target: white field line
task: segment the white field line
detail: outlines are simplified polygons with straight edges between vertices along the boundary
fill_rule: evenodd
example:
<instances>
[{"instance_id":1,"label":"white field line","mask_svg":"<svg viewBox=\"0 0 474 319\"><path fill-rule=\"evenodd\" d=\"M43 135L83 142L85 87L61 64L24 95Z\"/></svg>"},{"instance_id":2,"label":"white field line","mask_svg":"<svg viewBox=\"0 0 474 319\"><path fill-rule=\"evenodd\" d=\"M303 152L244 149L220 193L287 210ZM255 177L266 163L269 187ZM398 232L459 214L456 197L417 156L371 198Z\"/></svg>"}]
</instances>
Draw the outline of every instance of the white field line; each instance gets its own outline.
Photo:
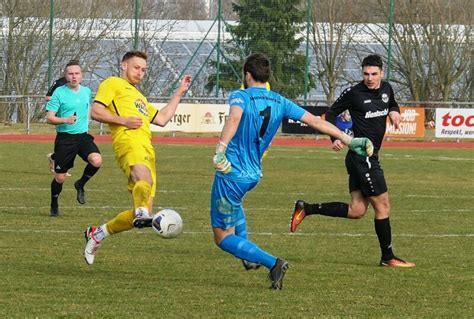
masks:
<instances>
[{"instance_id":1,"label":"white field line","mask_svg":"<svg viewBox=\"0 0 474 319\"><path fill-rule=\"evenodd\" d=\"M300 237L298 236L317 237L376 237L376 234L362 233L292 233L286 232L282 233L264 232L249 232L249 235L258 236L293 236ZM16 229L2 229L0 226L0 233L52 233L75 234L81 233L76 230L46 229L42 230ZM446 238L453 237L457 238L462 237L474 237L474 234L471 233L467 234L392 234L392 237L426 238ZM207 236L213 232L209 231L184 231L183 234L198 235L205 235ZM138 232L143 233L143 229Z\"/></svg>"},{"instance_id":2,"label":"white field line","mask_svg":"<svg viewBox=\"0 0 474 319\"><path fill-rule=\"evenodd\" d=\"M389 196L395 197L424 198L454 198L467 199L474 198L474 195L468 195L452 194L448 193L440 194L427 195L419 194L408 194L398 195L393 193ZM39 188L17 187L9 187L1 188L0 186L0 192L35 192L50 191L50 188ZM189 194L189 193L196 194L210 194L210 190L196 191L191 192L183 189L179 190L165 190L161 189L156 191L157 193L166 194L174 194L178 193L180 194L184 193ZM314 195L313 193L297 192L265 192L264 194L269 196L290 195L301 196L310 195ZM342 193L334 192L319 192L316 194L320 197L327 196L338 196ZM89 191L94 193L109 192L112 190L110 189L100 189L90 188Z\"/></svg>"},{"instance_id":3,"label":"white field line","mask_svg":"<svg viewBox=\"0 0 474 319\"><path fill-rule=\"evenodd\" d=\"M382 162L387 159L388 160L427 160L450 161L474 161L474 156L464 157L452 157L440 156L418 155L405 155L401 156L398 154L394 154L384 150L380 157ZM302 152L301 149L287 148L284 149L280 148L272 152L271 148L268 154L269 158L271 156L281 158L287 158L287 156L277 153L281 152L285 153L290 153L294 152L299 154L299 156L291 156L291 158L306 158L310 157L304 153L317 153L332 154L334 159L339 159L343 160L346 154L345 152L341 152L337 153L329 149L328 150L314 149L306 149Z\"/></svg>"},{"instance_id":4,"label":"white field line","mask_svg":"<svg viewBox=\"0 0 474 319\"><path fill-rule=\"evenodd\" d=\"M471 196L467 195L462 195L448 194L430 195L412 194L407 194L402 196L406 197L410 197L425 198L444 198L442 197L451 198L474 198L474 195ZM391 194L391 197L396 196Z\"/></svg>"},{"instance_id":5,"label":"white field line","mask_svg":"<svg viewBox=\"0 0 474 319\"><path fill-rule=\"evenodd\" d=\"M106 209L114 210L118 210L129 209L129 206L92 206L83 205L79 206L70 206L62 208L65 210L88 210L92 211L97 210L108 210ZM434 212L432 211L441 212L451 212L455 213L460 212L470 212L474 213L474 209L409 209L405 209L401 208L399 209L392 209L392 212L396 212L400 211L407 212ZM44 210L49 210L50 206L0 206L0 210L29 210L33 211ZM244 207L245 210L248 214L254 211L280 211L291 212L293 208L291 205L287 207L283 208L276 208L254 207L248 205ZM189 209L189 207L172 206L175 209L181 211L185 211ZM154 210L159 210L167 207L156 206ZM209 208L204 208L203 211L207 212Z\"/></svg>"},{"instance_id":6,"label":"white field line","mask_svg":"<svg viewBox=\"0 0 474 319\"><path fill-rule=\"evenodd\" d=\"M340 160L343 161L346 153L336 153L331 150L326 151L322 150L311 150L309 149L304 151L291 149L280 149L272 151L271 148L268 154L268 158L278 158L283 159L287 158L294 159L302 159L313 158L315 154L324 154L331 155L330 159ZM384 152L381 156L381 161L388 160L426 160L449 161L474 161L474 157L455 157L437 156L405 155L401 156L398 154L396 155ZM211 158L208 156L203 156L183 155L160 155L160 160L164 159L183 158ZM285 153L289 153L293 152L298 153L298 155L282 154L277 154L280 152ZM110 157L113 158L116 156L112 155L105 155L104 158Z\"/></svg>"},{"instance_id":7,"label":"white field line","mask_svg":"<svg viewBox=\"0 0 474 319\"><path fill-rule=\"evenodd\" d=\"M343 162L346 152L341 152L337 153L329 148L328 150L320 149L303 149L305 150L291 148L282 148L274 149L270 148L268 155L269 158L289 158L294 159L303 158L301 159L311 158L316 154L324 154L333 155L330 159L339 159ZM405 155L393 154L388 151L387 152L383 151L381 155L381 161L388 160L427 160L450 161L474 161L474 156L470 157L452 157L440 156L418 155ZM159 154L159 159L188 158L212 158L211 154L202 156L186 155L181 154L177 155L169 155ZM102 158L115 158L115 155L111 154L102 154ZM172 146L183 147L183 145L170 145ZM296 153L299 155L291 155L287 153Z\"/></svg>"}]
</instances>

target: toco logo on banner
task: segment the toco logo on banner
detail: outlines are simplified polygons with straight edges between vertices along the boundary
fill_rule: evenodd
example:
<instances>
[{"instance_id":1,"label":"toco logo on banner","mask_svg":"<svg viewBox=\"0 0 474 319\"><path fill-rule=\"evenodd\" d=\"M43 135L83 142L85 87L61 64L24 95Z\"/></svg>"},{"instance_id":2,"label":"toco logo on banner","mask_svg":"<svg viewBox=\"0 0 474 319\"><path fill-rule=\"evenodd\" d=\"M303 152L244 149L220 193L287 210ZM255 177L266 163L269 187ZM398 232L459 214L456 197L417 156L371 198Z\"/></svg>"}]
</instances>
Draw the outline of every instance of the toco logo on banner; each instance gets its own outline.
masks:
<instances>
[{"instance_id":1,"label":"toco logo on banner","mask_svg":"<svg viewBox=\"0 0 474 319\"><path fill-rule=\"evenodd\" d=\"M458 109L436 108L436 128L435 137L452 138L474 138L474 109Z\"/></svg>"},{"instance_id":2,"label":"toco logo on banner","mask_svg":"<svg viewBox=\"0 0 474 319\"><path fill-rule=\"evenodd\" d=\"M400 124L398 129L395 129L393 125L390 122L389 118L387 116L386 137L423 137L425 132L424 122L425 120L425 112L424 108L416 107L400 107L400 111L401 119Z\"/></svg>"}]
</instances>

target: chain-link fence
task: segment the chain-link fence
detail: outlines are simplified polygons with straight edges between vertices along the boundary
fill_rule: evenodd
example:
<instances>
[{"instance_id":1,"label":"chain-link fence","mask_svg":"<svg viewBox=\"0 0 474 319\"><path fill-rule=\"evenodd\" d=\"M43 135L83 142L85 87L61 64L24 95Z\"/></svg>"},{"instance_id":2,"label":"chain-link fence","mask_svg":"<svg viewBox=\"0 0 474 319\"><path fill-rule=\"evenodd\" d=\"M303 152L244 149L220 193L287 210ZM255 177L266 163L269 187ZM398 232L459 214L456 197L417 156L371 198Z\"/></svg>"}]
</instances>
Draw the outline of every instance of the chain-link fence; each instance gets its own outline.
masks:
<instances>
[{"instance_id":1,"label":"chain-link fence","mask_svg":"<svg viewBox=\"0 0 474 319\"><path fill-rule=\"evenodd\" d=\"M45 111L44 109L45 101L43 96L0 96L0 123L3 123L3 130L0 126L0 133L5 132L9 133L13 132L31 134L46 133L54 133L54 127L46 124ZM399 101L400 106L409 107L424 107L424 118L425 126L433 126L435 121L435 110L438 108L463 109L474 109L474 103L468 102L427 102ZM213 97L186 97L182 99L182 103L189 103L200 105L227 104L227 100L221 97L217 98ZM295 101L304 107L315 108L328 107L330 105L327 100L312 100L296 99ZM106 126L92 120L90 127L91 134L104 134L107 130ZM166 103L169 99L166 97L150 98L151 103ZM8 127L16 127L9 131Z\"/></svg>"},{"instance_id":2,"label":"chain-link fence","mask_svg":"<svg viewBox=\"0 0 474 319\"><path fill-rule=\"evenodd\" d=\"M84 70L84 83L95 91L101 80L112 75L118 75L121 57L126 51L136 49L147 52L149 56L147 75L139 87L147 96L166 97L171 95L182 74L192 74L194 79L187 96L191 98L225 98L230 91L239 88L241 81L240 69L243 58L250 53L263 52L271 59L274 73L270 82L273 89L307 105L316 100L333 101L342 89L360 80L360 61L368 53L377 53L383 56L385 63L385 76L391 80L399 99L413 101L431 101L422 105L440 101L473 102L472 76L473 72L472 20L473 0L440 0L287 0L233 0L112 0L108 1L36 0L9 0L0 3L0 95L43 96L50 82L62 75L64 65L71 59L80 59ZM23 98L16 109L2 108L2 112L17 112L16 119L22 122L29 118L39 120L42 116L35 106L32 114ZM7 114L4 118L11 118L13 114Z\"/></svg>"}]
</instances>

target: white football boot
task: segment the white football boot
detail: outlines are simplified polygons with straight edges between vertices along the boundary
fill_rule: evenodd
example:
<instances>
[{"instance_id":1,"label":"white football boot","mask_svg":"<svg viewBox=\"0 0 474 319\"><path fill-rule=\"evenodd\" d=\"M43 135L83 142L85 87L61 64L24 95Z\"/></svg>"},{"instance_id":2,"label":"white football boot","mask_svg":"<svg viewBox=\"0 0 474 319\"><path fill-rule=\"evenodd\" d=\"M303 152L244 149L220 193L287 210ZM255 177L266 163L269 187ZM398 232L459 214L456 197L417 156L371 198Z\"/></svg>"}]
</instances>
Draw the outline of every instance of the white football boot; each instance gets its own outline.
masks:
<instances>
[{"instance_id":1,"label":"white football boot","mask_svg":"<svg viewBox=\"0 0 474 319\"><path fill-rule=\"evenodd\" d=\"M84 256L87 264L92 265L94 262L95 255L97 250L101 245L101 243L95 239L93 235L96 229L97 228L93 226L89 226L84 233L86 242L86 244L84 252Z\"/></svg>"}]
</instances>

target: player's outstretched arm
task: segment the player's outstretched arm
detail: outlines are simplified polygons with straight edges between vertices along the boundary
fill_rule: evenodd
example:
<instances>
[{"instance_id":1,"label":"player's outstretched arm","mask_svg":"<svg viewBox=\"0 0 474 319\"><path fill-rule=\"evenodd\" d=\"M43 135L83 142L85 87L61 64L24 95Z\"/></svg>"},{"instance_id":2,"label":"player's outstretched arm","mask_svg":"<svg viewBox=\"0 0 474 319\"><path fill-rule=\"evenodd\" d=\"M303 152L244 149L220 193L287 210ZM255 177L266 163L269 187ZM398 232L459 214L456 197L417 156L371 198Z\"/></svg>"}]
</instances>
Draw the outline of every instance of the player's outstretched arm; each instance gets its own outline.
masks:
<instances>
[{"instance_id":1,"label":"player's outstretched arm","mask_svg":"<svg viewBox=\"0 0 474 319\"><path fill-rule=\"evenodd\" d=\"M372 156L373 152L373 145L369 138L364 137L360 138L354 138L342 132L334 125L324 120L319 117L315 116L306 111L301 119L301 121L307 124L311 127L321 132L341 141L346 145L353 151L359 155L364 156Z\"/></svg>"},{"instance_id":2,"label":"player's outstretched arm","mask_svg":"<svg viewBox=\"0 0 474 319\"><path fill-rule=\"evenodd\" d=\"M137 117L121 117L111 113L100 103L94 102L91 108L91 119L104 123L110 124L121 125L134 129L139 128L143 124L141 118Z\"/></svg>"},{"instance_id":3,"label":"player's outstretched arm","mask_svg":"<svg viewBox=\"0 0 474 319\"><path fill-rule=\"evenodd\" d=\"M185 75L181 81L179 87L178 87L166 106L161 109L153 121L153 124L160 126L165 126L175 114L177 107L182 97L187 91L192 80L192 77L189 75Z\"/></svg>"}]
</instances>

